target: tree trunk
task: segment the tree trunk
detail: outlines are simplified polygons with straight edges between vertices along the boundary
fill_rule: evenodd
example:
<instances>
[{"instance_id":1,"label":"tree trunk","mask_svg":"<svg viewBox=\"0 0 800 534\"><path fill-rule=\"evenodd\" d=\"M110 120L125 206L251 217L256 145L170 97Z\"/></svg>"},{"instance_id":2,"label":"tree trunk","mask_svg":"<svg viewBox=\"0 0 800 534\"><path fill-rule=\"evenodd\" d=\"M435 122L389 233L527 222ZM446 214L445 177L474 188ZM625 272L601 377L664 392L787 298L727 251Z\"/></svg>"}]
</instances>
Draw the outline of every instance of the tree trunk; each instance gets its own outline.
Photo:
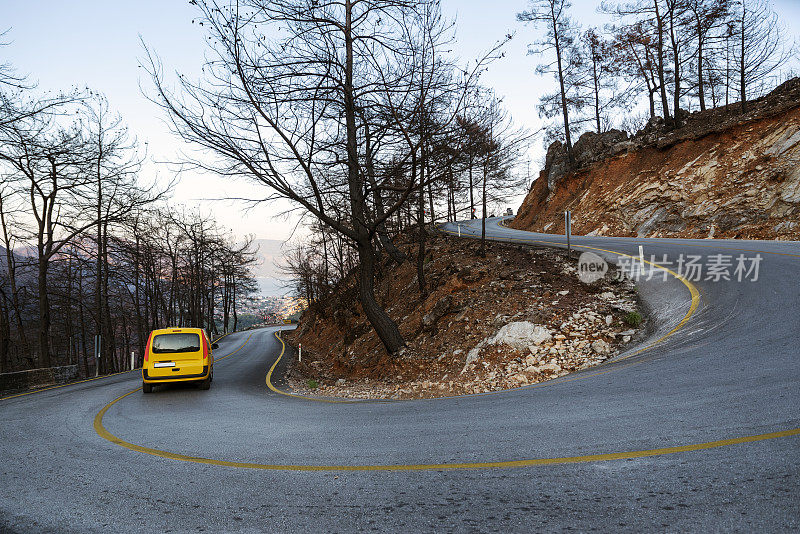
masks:
<instances>
[{"instance_id":1,"label":"tree trunk","mask_svg":"<svg viewBox=\"0 0 800 534\"><path fill-rule=\"evenodd\" d=\"M572 170L575 166L575 161L572 147L565 87L562 63L561 48L558 35L557 17L551 10L551 18L553 25L555 47L557 59L557 66L560 91L562 112L564 124L565 142L569 165ZM485 227L485 212L483 218ZM484 213L485 211L485 198L484 200ZM485 179L484 181L484 191L485 189ZM484 245L482 240L482 250Z\"/></svg>"},{"instance_id":2,"label":"tree trunk","mask_svg":"<svg viewBox=\"0 0 800 534\"><path fill-rule=\"evenodd\" d=\"M675 125L676 127L680 126L677 123L679 115L680 107L681 74L680 73L680 48L675 31L674 24L675 10L678 7L674 6L670 10L670 38L673 55L674 71L674 84L673 107L673 111L676 124Z\"/></svg>"},{"instance_id":3,"label":"tree trunk","mask_svg":"<svg viewBox=\"0 0 800 534\"><path fill-rule=\"evenodd\" d=\"M745 58L745 26L746 6L746 2L743 0L742 5L741 31L740 34L740 55L741 53L740 61L740 98L741 112L745 113L747 108L746 103L746 91L745 68L746 63Z\"/></svg>"},{"instance_id":4,"label":"tree trunk","mask_svg":"<svg viewBox=\"0 0 800 534\"><path fill-rule=\"evenodd\" d=\"M597 69L597 62L594 47L591 51L593 56L592 59L593 81L594 89L594 107L597 133L601 133L601 127L599 93L599 79Z\"/></svg>"},{"instance_id":5,"label":"tree trunk","mask_svg":"<svg viewBox=\"0 0 800 534\"><path fill-rule=\"evenodd\" d=\"M418 164L415 149L412 153L412 183L418 175L419 180L418 191L417 216L418 226L418 247L416 268L417 272L418 287L422 299L427 296L427 286L424 271L424 263L426 251L426 237L424 225L425 221L424 212L425 198L424 181L425 177L424 172L424 164ZM422 157L420 159L424 161L424 143L421 147Z\"/></svg>"},{"instance_id":6,"label":"tree trunk","mask_svg":"<svg viewBox=\"0 0 800 534\"><path fill-rule=\"evenodd\" d=\"M0 373L4 373L9 371L9 365L8 360L10 345L10 339L11 335L10 330L10 318L9 307L7 303L7 297L4 291L0 290Z\"/></svg>"},{"instance_id":7,"label":"tree trunk","mask_svg":"<svg viewBox=\"0 0 800 534\"><path fill-rule=\"evenodd\" d=\"M38 294L39 324L38 334L39 336L39 363L40 367L45 368L51 367L50 340L50 328L51 324L49 299L47 281L48 268L49 266L47 259L40 256L38 267L37 286Z\"/></svg>"},{"instance_id":8,"label":"tree trunk","mask_svg":"<svg viewBox=\"0 0 800 534\"><path fill-rule=\"evenodd\" d=\"M364 124L366 151L367 155L366 160L367 177L373 190L373 196L377 218L382 219L385 215L385 210L382 195L379 189L375 178L375 174L370 135L367 121L365 119ZM386 223L382 223L377 226L377 236L381 245L393 261L399 264L403 263L407 259L404 253L398 249L386 230ZM325 236L323 230L323 246L326 247L325 242ZM327 282L327 271L325 281ZM325 252L326 256L327 263L327 252Z\"/></svg>"},{"instance_id":9,"label":"tree trunk","mask_svg":"<svg viewBox=\"0 0 800 534\"><path fill-rule=\"evenodd\" d=\"M16 260L12 248L12 237L9 233L2 204L2 200L0 198L0 224L2 224L3 234L3 240L6 251L6 271L11 293L11 302L13 307L18 333L22 347L26 350L30 349L22 318L22 313L19 296L19 290L16 281Z\"/></svg>"},{"instance_id":10,"label":"tree trunk","mask_svg":"<svg viewBox=\"0 0 800 534\"><path fill-rule=\"evenodd\" d=\"M353 76L354 60L352 26L352 0L345 0L345 25L343 29L345 46L344 116L346 120L348 179L352 227L355 233L360 264L359 295L362 306L369 320L389 354L396 354L405 344L397 326L375 300L374 291L374 283L375 257L370 233L365 225L366 205L363 193L364 189L359 174L357 143L356 105L353 85Z\"/></svg>"},{"instance_id":11,"label":"tree trunk","mask_svg":"<svg viewBox=\"0 0 800 534\"><path fill-rule=\"evenodd\" d=\"M473 169L473 155L470 150L469 159L469 185L470 207L470 220L475 219L475 209L474 192Z\"/></svg>"},{"instance_id":12,"label":"tree trunk","mask_svg":"<svg viewBox=\"0 0 800 534\"><path fill-rule=\"evenodd\" d=\"M102 318L102 329L105 339L103 340L105 368L106 372L115 372L119 371L116 350L115 330L111 321L111 314L109 298L109 277L110 275L108 267L108 220L106 219L102 225L103 230L102 237L102 287L101 300L103 309Z\"/></svg>"},{"instance_id":13,"label":"tree trunk","mask_svg":"<svg viewBox=\"0 0 800 534\"><path fill-rule=\"evenodd\" d=\"M86 339L86 335L85 312L83 304L83 300L82 297L79 301L79 321L81 345L81 351L83 358L83 365L84 377L89 377L88 356L86 346L87 346ZM82 295L83 293L83 268L79 266L78 289L78 293Z\"/></svg>"},{"instance_id":14,"label":"tree trunk","mask_svg":"<svg viewBox=\"0 0 800 534\"><path fill-rule=\"evenodd\" d=\"M236 283L234 279L232 290L232 301L233 323L233 327L232 332L236 332L238 325L238 315L236 301Z\"/></svg>"},{"instance_id":15,"label":"tree trunk","mask_svg":"<svg viewBox=\"0 0 800 534\"><path fill-rule=\"evenodd\" d=\"M482 214L481 237L481 243L479 253L480 257L485 257L486 253L486 227L487 205L487 186L489 166L489 161L491 150L487 150L487 153L484 165L484 171L482 187ZM492 135L490 134L489 144L492 142Z\"/></svg>"},{"instance_id":16,"label":"tree trunk","mask_svg":"<svg viewBox=\"0 0 800 534\"><path fill-rule=\"evenodd\" d=\"M405 342L396 324L377 302L374 296L374 279L375 271L374 254L371 242L360 241L356 244L359 257L359 298L366 316L378 335L387 351L391 355L395 355L405 346Z\"/></svg>"},{"instance_id":17,"label":"tree trunk","mask_svg":"<svg viewBox=\"0 0 800 534\"><path fill-rule=\"evenodd\" d=\"M660 15L658 0L653 0L657 24L658 39L657 40L657 68L659 80L661 100L665 123L668 127L672 127L672 120L669 109L664 72L663 27L663 21Z\"/></svg>"},{"instance_id":18,"label":"tree trunk","mask_svg":"<svg viewBox=\"0 0 800 534\"><path fill-rule=\"evenodd\" d=\"M101 170L100 166L101 156L98 156L96 175L97 183L97 193L96 216L97 223L96 234L96 269L95 292L95 318L96 334L103 336L105 323L103 319L103 300L102 296L103 282L103 248L102 203L103 199L102 190ZM107 369L106 361L102 358L95 363L100 366L100 374L105 373ZM105 338L103 341L103 347L107 346ZM102 350L100 355L105 355L106 350Z\"/></svg>"},{"instance_id":19,"label":"tree trunk","mask_svg":"<svg viewBox=\"0 0 800 534\"><path fill-rule=\"evenodd\" d=\"M698 96L700 108L701 111L705 111L706 107L705 99L703 75L703 40L699 36L698 41ZM698 27L698 35L701 30Z\"/></svg>"}]
</instances>

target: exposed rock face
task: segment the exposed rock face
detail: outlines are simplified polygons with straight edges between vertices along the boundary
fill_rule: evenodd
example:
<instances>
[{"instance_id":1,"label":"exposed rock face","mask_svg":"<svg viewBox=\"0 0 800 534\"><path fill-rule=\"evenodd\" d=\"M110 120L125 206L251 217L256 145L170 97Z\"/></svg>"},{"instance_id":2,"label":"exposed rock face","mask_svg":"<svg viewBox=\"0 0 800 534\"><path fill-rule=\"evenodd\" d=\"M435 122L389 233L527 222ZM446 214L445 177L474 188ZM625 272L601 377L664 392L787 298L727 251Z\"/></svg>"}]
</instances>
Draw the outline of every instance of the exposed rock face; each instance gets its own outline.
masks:
<instances>
[{"instance_id":1,"label":"exposed rock face","mask_svg":"<svg viewBox=\"0 0 800 534\"><path fill-rule=\"evenodd\" d=\"M682 127L666 132L662 120L656 118L630 139L622 131L582 135L575 146L575 156L579 171L565 172L566 155L562 147L551 145L545 168L527 196L512 227L537 231L563 232L563 210L573 210L573 230L574 234L663 237L800 239L800 79L792 79L764 98L750 103L747 114L739 114L739 105L678 117Z\"/></svg>"},{"instance_id":2,"label":"exposed rock face","mask_svg":"<svg viewBox=\"0 0 800 534\"><path fill-rule=\"evenodd\" d=\"M558 181L567 173L569 169L565 147L560 141L554 141L548 148L545 160L545 165L540 177L546 178L548 191L554 191Z\"/></svg>"},{"instance_id":3,"label":"exposed rock face","mask_svg":"<svg viewBox=\"0 0 800 534\"><path fill-rule=\"evenodd\" d=\"M623 131L613 129L603 133L585 132L573 146L573 154L577 168L583 168L591 164L628 149L624 143L628 140L628 134ZM565 147L560 141L555 141L549 146L546 157L544 172L547 176L548 190L553 192L559 180L565 176L569 170L568 160Z\"/></svg>"}]
</instances>

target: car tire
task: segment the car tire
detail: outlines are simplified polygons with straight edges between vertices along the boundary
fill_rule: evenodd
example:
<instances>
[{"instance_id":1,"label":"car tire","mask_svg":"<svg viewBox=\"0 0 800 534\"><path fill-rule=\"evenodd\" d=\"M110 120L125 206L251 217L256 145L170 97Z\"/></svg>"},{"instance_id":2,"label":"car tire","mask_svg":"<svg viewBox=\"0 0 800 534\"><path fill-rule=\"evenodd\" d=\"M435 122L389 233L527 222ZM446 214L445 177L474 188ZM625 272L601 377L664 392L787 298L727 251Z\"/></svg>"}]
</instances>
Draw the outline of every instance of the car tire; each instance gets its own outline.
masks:
<instances>
[{"instance_id":1,"label":"car tire","mask_svg":"<svg viewBox=\"0 0 800 534\"><path fill-rule=\"evenodd\" d=\"M199 383L199 389L202 390L209 390L211 385L211 374L209 374L209 377Z\"/></svg>"},{"instance_id":2,"label":"car tire","mask_svg":"<svg viewBox=\"0 0 800 534\"><path fill-rule=\"evenodd\" d=\"M147 394L152 392L153 386L152 384L147 383L143 382L142 385L142 390L144 394Z\"/></svg>"}]
</instances>

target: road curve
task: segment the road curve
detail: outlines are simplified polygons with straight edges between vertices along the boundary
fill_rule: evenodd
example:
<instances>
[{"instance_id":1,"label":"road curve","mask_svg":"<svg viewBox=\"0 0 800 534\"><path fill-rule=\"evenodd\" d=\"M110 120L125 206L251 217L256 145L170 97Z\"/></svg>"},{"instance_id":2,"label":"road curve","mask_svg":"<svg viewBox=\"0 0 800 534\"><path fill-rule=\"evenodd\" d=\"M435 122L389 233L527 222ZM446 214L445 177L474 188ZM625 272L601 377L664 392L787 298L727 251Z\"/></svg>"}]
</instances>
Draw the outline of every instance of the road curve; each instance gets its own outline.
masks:
<instances>
[{"instance_id":1,"label":"road curve","mask_svg":"<svg viewBox=\"0 0 800 534\"><path fill-rule=\"evenodd\" d=\"M621 254L669 255L762 254L758 281L683 282L673 276L641 282L641 293L658 323L648 340L611 363L540 385L495 394L422 401L326 403L290 397L268 389L265 376L282 351L272 328L232 334L220 341L212 390L165 386L146 396L137 391L141 377L135 372L0 400L0 532L215 531L560 531L570 529L582 531L786 531L800 528L800 430L799 274L800 243L627 239L576 237L572 242L613 260ZM493 239L561 244L562 237L509 230L492 219L486 233ZM474 222L443 225L444 232L478 235L481 228ZM283 390L279 379L285 355L273 375L276 389Z\"/></svg>"}]
</instances>

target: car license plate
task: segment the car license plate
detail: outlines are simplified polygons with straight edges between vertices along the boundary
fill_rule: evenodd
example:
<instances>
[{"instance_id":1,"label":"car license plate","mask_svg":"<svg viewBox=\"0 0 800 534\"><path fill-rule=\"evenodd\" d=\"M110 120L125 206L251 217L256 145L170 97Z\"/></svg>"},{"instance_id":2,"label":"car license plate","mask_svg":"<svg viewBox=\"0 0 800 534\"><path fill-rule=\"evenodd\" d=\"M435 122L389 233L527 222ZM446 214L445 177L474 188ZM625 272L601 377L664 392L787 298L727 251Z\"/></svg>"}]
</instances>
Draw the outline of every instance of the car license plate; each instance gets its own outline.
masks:
<instances>
[{"instance_id":1,"label":"car license plate","mask_svg":"<svg viewBox=\"0 0 800 534\"><path fill-rule=\"evenodd\" d=\"M154 368L156 368L175 367L175 362L158 362L154 363Z\"/></svg>"}]
</instances>

